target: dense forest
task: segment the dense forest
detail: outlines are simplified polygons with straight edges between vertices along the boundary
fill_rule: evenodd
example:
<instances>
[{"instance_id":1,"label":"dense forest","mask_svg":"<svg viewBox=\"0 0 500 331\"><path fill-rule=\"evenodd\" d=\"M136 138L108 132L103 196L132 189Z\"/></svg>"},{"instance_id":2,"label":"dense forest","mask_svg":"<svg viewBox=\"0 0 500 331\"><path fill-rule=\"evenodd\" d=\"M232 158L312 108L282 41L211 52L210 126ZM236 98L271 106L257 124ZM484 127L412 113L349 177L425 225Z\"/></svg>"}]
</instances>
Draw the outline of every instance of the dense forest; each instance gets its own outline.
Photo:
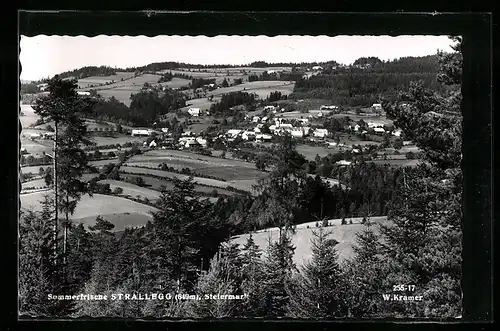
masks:
<instances>
[{"instance_id":1,"label":"dense forest","mask_svg":"<svg viewBox=\"0 0 500 331\"><path fill-rule=\"evenodd\" d=\"M296 82L294 94L297 98L322 98L331 100L335 104L347 106L362 106L366 107L385 99L392 101L397 100L399 91L408 89L411 82L422 81L424 87L441 93L447 88L439 83L436 78L439 65L437 56L429 56L425 57L407 57L392 61L383 62L375 58L360 58L357 62L371 65L365 68L350 67L330 69L306 79L301 79Z\"/></svg>"},{"instance_id":2,"label":"dense forest","mask_svg":"<svg viewBox=\"0 0 500 331\"><path fill-rule=\"evenodd\" d=\"M251 93L243 92L239 91L237 92L231 92L227 94L223 94L220 100L216 103L211 105L210 109L210 113L216 116L223 116L225 117L234 115L234 111L230 109L235 106L244 105L248 105L253 103L256 99L256 95Z\"/></svg>"},{"instance_id":3,"label":"dense forest","mask_svg":"<svg viewBox=\"0 0 500 331\"><path fill-rule=\"evenodd\" d=\"M123 125L142 126L151 126L159 116L166 114L170 112L174 112L181 108L186 106L186 98L184 94L170 89L166 89L160 92L154 89L150 90L144 91L130 95L131 103L129 107L112 97L108 99L99 98L93 109L93 111L86 116L106 121L114 121Z\"/></svg>"},{"instance_id":4,"label":"dense forest","mask_svg":"<svg viewBox=\"0 0 500 331\"><path fill-rule=\"evenodd\" d=\"M55 195L46 195L39 212L28 210L21 213L19 235L19 307L21 315L60 317L70 316L113 317L195 318L284 317L319 319L342 317L353 318L415 317L454 318L462 315L461 276L461 197L462 193L460 87L461 65L460 38L452 54L440 53L437 81L448 87L441 93L427 88L420 82L413 82L399 91L395 100L383 100L388 115L422 151L423 162L416 167L397 169L360 162L351 168L335 169L330 158L316 158L315 167L331 167L346 187L330 186L319 179L306 176L311 163L298 153L293 139L285 135L271 154L263 158L273 164L268 175L255 188L256 196L220 197L215 204L195 194L193 179L174 180L174 189L163 189L151 222L140 228L128 229L117 236L111 222L99 216L88 229L72 221L71 214L82 195L91 193L81 178L88 161L79 146L85 144L86 131L80 118L93 107L91 100L77 98L75 84L57 79L49 81L49 95L39 100L34 108L39 115L62 125L56 140L58 156L55 160L61 175L54 180ZM353 256L344 261L339 259L338 244L321 225L331 217L345 218L354 215L363 217L364 228L357 233ZM295 248L292 243L296 223L315 221L319 223L311 243L312 257L299 268L294 262ZM269 227L277 227L277 240L259 248L251 235L241 248L229 239L234 235ZM102 296L100 300L73 300L72 296L83 293ZM185 300L169 296L180 293L200 296L204 300ZM376 224L369 219L376 215L387 215L388 223ZM415 297L413 301L389 300L397 295ZM135 296L156 293L152 300L140 300ZM231 295L230 300L213 299L210 295ZM228 108L237 99L234 95L225 100ZM116 294L126 294L132 296L124 300L117 300ZM397 284L411 284L411 288L401 289ZM61 114L59 104L70 110ZM49 294L59 296L63 300L54 300ZM239 95L239 102L250 96Z\"/></svg>"}]
</instances>

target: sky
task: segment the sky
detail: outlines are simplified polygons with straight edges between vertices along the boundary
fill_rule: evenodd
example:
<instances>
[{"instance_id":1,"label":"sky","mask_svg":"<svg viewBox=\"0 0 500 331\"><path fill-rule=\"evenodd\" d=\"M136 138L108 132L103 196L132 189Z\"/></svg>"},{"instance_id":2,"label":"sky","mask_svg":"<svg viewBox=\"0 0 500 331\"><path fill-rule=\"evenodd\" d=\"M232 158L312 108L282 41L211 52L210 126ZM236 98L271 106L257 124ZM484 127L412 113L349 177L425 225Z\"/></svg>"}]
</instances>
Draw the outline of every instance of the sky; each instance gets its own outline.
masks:
<instances>
[{"instance_id":1,"label":"sky","mask_svg":"<svg viewBox=\"0 0 500 331\"><path fill-rule=\"evenodd\" d=\"M359 58L373 56L385 61L407 56L422 56L436 54L437 50L450 51L452 42L445 36L339 36L335 37L321 36L218 36L214 37L198 36L159 36L155 37L137 36L108 36L102 35L94 37L76 36L52 36L41 35L33 37L21 36L20 47L20 59L22 67L21 80L37 80L86 66L99 66L104 65L121 68L141 66L156 62L174 61L195 64L248 64L255 61L278 62L321 62L334 60L339 63L350 64Z\"/></svg>"}]
</instances>

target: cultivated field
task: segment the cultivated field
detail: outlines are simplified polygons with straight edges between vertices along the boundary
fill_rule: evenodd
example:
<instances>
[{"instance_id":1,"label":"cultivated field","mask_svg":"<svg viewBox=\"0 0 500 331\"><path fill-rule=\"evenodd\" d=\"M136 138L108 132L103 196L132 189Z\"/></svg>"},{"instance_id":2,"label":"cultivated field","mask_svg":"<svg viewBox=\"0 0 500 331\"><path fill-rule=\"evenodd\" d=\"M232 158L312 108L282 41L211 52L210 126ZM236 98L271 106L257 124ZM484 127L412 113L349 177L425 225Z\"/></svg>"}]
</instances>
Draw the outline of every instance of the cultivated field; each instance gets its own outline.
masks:
<instances>
[{"instance_id":1,"label":"cultivated field","mask_svg":"<svg viewBox=\"0 0 500 331\"><path fill-rule=\"evenodd\" d=\"M21 137L20 140L21 144L21 148L25 148L26 149L28 154L39 157L40 156L44 153L52 155L53 149L53 142L49 140L34 140L28 139Z\"/></svg>"},{"instance_id":2,"label":"cultivated field","mask_svg":"<svg viewBox=\"0 0 500 331\"><path fill-rule=\"evenodd\" d=\"M157 199L160 195L160 192L147 188L138 186L130 183L116 180L102 180L98 183L105 184L110 184L110 187L113 191L117 187L124 189L121 195L125 196L128 195L132 197L137 197L138 195L142 198L147 198L152 201Z\"/></svg>"},{"instance_id":3,"label":"cultivated field","mask_svg":"<svg viewBox=\"0 0 500 331\"><path fill-rule=\"evenodd\" d=\"M121 174L121 177L124 179L136 177L138 176L142 177L146 187L153 190L159 191L163 185L167 190L172 190L174 186L173 182L168 180L164 180L148 176L149 175L158 175L166 178L170 178L174 177L182 179L188 178L182 175L165 172L161 172L159 175L158 172L151 173L155 170L139 168L129 167L121 167L121 170L133 174ZM211 194L214 189L216 189L218 193L226 195L234 195L237 193L224 189L230 184L224 183L226 185L220 185L220 187L212 187L201 185L194 185L194 191L206 194ZM199 178L194 178L194 181L200 183L196 180ZM205 178L201 178L202 180Z\"/></svg>"},{"instance_id":4,"label":"cultivated field","mask_svg":"<svg viewBox=\"0 0 500 331\"><path fill-rule=\"evenodd\" d=\"M23 111L24 115L19 117L21 124L22 128L27 128L31 125L35 123L40 117L34 113L34 110L31 105L21 105L20 107L22 113Z\"/></svg>"},{"instance_id":5,"label":"cultivated field","mask_svg":"<svg viewBox=\"0 0 500 331\"><path fill-rule=\"evenodd\" d=\"M160 83L157 85L165 86L169 87L167 88L177 89L184 86L188 86L191 82L190 80L176 77L173 77L171 81L167 82Z\"/></svg>"},{"instance_id":6,"label":"cultivated field","mask_svg":"<svg viewBox=\"0 0 500 331\"><path fill-rule=\"evenodd\" d=\"M134 76L134 72L117 72L116 75L106 76L93 76L81 79L78 80L78 86L80 89L85 88L90 88L92 84L95 88L101 85L104 85L109 82L110 83L114 81L115 82L119 82L123 79L124 80L131 78Z\"/></svg>"},{"instance_id":7,"label":"cultivated field","mask_svg":"<svg viewBox=\"0 0 500 331\"><path fill-rule=\"evenodd\" d=\"M353 249L352 247L356 240L356 234L363 230L365 226L360 224L361 218L353 218L353 224L340 225L340 219L332 220L328 222L335 224L322 229L332 232L330 237L336 240L340 243L336 246L341 262L349 258L353 257ZM297 226L296 233L292 235L292 244L296 247L293 259L297 266L301 266L312 257L311 242L314 236L312 231L320 231L315 226L315 222L311 222ZM273 242L276 242L279 236L279 231L275 228L271 229L262 230L252 233L252 238L263 252L268 247L269 239ZM233 242L239 244L240 248L246 243L249 233L232 238ZM386 223L386 217L375 217L371 219L374 224L370 227L375 230L378 230L378 224ZM349 223L350 219L345 219Z\"/></svg>"},{"instance_id":8,"label":"cultivated field","mask_svg":"<svg viewBox=\"0 0 500 331\"><path fill-rule=\"evenodd\" d=\"M219 177L228 181L237 180L247 180L266 177L268 173L257 170L253 163L236 160L223 159L180 151L170 150L156 150L149 151L141 155L136 155L129 159L125 165L134 166L145 166L157 169L161 163L165 163L169 166L179 169L185 168L189 168L196 172L203 174Z\"/></svg>"},{"instance_id":9,"label":"cultivated field","mask_svg":"<svg viewBox=\"0 0 500 331\"><path fill-rule=\"evenodd\" d=\"M279 81L256 81L242 84L225 88L220 88L213 91L207 92L207 96L218 96L232 92L236 92L240 91L257 94L261 99L268 97L271 92L278 91L284 94L288 95L292 93L294 88L295 82Z\"/></svg>"},{"instance_id":10,"label":"cultivated field","mask_svg":"<svg viewBox=\"0 0 500 331\"><path fill-rule=\"evenodd\" d=\"M156 208L123 198L119 197L98 194L94 194L93 197L83 196L78 204L72 219L77 223L82 222L87 226L95 224L95 217L99 215L115 224L115 231L123 230L125 227L132 226L142 225L152 218L150 211L156 211ZM33 207L38 211L41 207L39 203L45 194L51 194L51 190L44 192L40 192L20 195L22 209Z\"/></svg>"},{"instance_id":11,"label":"cultivated field","mask_svg":"<svg viewBox=\"0 0 500 331\"><path fill-rule=\"evenodd\" d=\"M210 101L206 98L201 98L188 100L187 102L187 106L180 109L186 111L190 108L199 108L202 110L209 110L212 104L217 102L220 98L214 97L212 101Z\"/></svg>"},{"instance_id":12,"label":"cultivated field","mask_svg":"<svg viewBox=\"0 0 500 331\"><path fill-rule=\"evenodd\" d=\"M338 151L338 149L336 148L329 148L325 146L311 146L303 144L296 146L296 151L304 156L307 160L311 160L311 161L315 160L316 155L319 155L320 157L324 157L328 155L328 154L332 154Z\"/></svg>"}]
</instances>

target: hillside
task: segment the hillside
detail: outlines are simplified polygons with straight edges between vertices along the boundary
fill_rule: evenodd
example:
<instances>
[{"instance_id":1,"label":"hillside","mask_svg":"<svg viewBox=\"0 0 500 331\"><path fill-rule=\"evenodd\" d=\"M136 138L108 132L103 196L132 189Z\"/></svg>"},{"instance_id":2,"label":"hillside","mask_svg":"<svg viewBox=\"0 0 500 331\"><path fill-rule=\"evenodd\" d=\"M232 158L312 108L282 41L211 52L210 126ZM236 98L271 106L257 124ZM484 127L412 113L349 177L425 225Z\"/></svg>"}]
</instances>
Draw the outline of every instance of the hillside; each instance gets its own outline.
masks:
<instances>
[{"instance_id":1,"label":"hillside","mask_svg":"<svg viewBox=\"0 0 500 331\"><path fill-rule=\"evenodd\" d=\"M334 224L323 229L331 232L331 237L339 242L337 246L340 261L345 261L353 256L353 245L356 240L356 234L364 229L365 225L361 224L361 218L346 218L347 224L341 226L341 219L335 219L329 220L329 224ZM313 232L320 229L315 227L316 221L297 225L296 233L292 235L292 244L296 247L293 259L297 266L301 266L311 258L312 254L310 242L314 237ZM260 230L251 234L255 243L263 252L268 247L269 241L276 242L279 237L279 232L277 228L269 228L271 229ZM370 218L373 223L372 227L376 232L381 224L385 224L387 221L387 216ZM232 242L237 243L241 248L246 242L249 234L232 237ZM353 224L349 224L352 219Z\"/></svg>"}]
</instances>

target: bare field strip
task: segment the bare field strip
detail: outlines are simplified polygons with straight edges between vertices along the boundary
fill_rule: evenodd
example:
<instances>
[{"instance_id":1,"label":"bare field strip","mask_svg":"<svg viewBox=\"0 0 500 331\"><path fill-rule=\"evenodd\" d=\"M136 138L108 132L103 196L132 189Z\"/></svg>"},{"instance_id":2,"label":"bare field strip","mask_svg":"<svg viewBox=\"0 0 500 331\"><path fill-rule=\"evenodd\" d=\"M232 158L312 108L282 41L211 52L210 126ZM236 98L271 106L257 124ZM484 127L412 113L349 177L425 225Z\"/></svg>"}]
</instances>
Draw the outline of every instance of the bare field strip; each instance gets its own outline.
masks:
<instances>
[{"instance_id":1,"label":"bare field strip","mask_svg":"<svg viewBox=\"0 0 500 331\"><path fill-rule=\"evenodd\" d=\"M190 80L176 77L173 77L171 81L168 82L158 83L158 85L165 86L169 87L167 88L177 89L184 86L188 86L191 82Z\"/></svg>"},{"instance_id":2,"label":"bare field strip","mask_svg":"<svg viewBox=\"0 0 500 331\"><path fill-rule=\"evenodd\" d=\"M204 166L235 166L247 168L251 169L255 169L255 165L253 163L237 160L231 160L218 158L216 157L203 155L185 151L175 150L151 150L139 155L134 156L128 161L147 161L151 159L158 160L165 159L166 158L183 160L190 161L202 164Z\"/></svg>"},{"instance_id":3,"label":"bare field strip","mask_svg":"<svg viewBox=\"0 0 500 331\"><path fill-rule=\"evenodd\" d=\"M78 86L80 89L85 88L89 88L91 84L92 85L98 85L105 84L108 82L113 82L111 81L120 82L122 78L123 79L125 80L133 77L135 73L133 72L116 72L116 75L104 76L93 76L81 79L78 80Z\"/></svg>"},{"instance_id":4,"label":"bare field strip","mask_svg":"<svg viewBox=\"0 0 500 331\"><path fill-rule=\"evenodd\" d=\"M135 177L139 176L142 177L147 188L158 191L160 191L162 185L168 190L172 190L174 188L174 184L170 181L152 177L147 174L154 175L154 174L140 172L138 169L147 171L149 169L133 168L129 171L124 169L122 169L123 171L132 173L134 174L124 173L120 176L125 179L129 177ZM196 192L202 192L200 193L210 194L215 189L218 193L231 196L238 194L236 193L225 189L227 185L223 187L210 187L202 185L196 185L196 183L194 188ZM188 178L180 178L176 176L165 176L165 174L161 174L162 177L170 178L175 177L181 179ZM172 175L177 175L176 173ZM126 168L128 167L121 167Z\"/></svg>"},{"instance_id":5,"label":"bare field strip","mask_svg":"<svg viewBox=\"0 0 500 331\"><path fill-rule=\"evenodd\" d=\"M207 96L218 96L229 93L242 91L243 92L254 93L258 94L260 98L268 96L272 92L277 90L281 91L285 91L285 94L289 94L293 92L295 82L291 81L256 81L242 84L225 88L220 88L213 91L207 92Z\"/></svg>"},{"instance_id":6,"label":"bare field strip","mask_svg":"<svg viewBox=\"0 0 500 331\"><path fill-rule=\"evenodd\" d=\"M113 89L126 87L133 88L142 88L145 83L153 84L157 83L161 76L156 74L144 74L139 76L122 81L116 81L112 84L101 86L93 88L100 93L104 90L109 90ZM81 90L88 90L93 89L88 87Z\"/></svg>"},{"instance_id":7,"label":"bare field strip","mask_svg":"<svg viewBox=\"0 0 500 331\"><path fill-rule=\"evenodd\" d=\"M119 169L124 172L145 175L150 175L168 178L177 178L181 180L185 180L189 178L188 175L179 174L171 172L154 169L139 168L127 166L123 166ZM226 182L213 179L197 177L194 177L194 182L202 185L215 187L220 188L225 188L230 185Z\"/></svg>"},{"instance_id":8,"label":"bare field strip","mask_svg":"<svg viewBox=\"0 0 500 331\"><path fill-rule=\"evenodd\" d=\"M110 184L110 187L113 191L117 187L122 188L123 192L119 195L128 195L132 197L136 197L139 195L143 198L147 198L150 200L156 200L160 196L160 192L147 188L132 184L127 182L115 180L109 180L107 179L99 181L99 183L104 184Z\"/></svg>"},{"instance_id":9,"label":"bare field strip","mask_svg":"<svg viewBox=\"0 0 500 331\"><path fill-rule=\"evenodd\" d=\"M339 243L336 247L340 260L343 261L353 257L353 245L356 240L356 234L363 230L365 226L359 223L361 219L355 218L352 224L340 225L340 219L330 221L336 225L323 228L332 232L330 238L337 240ZM297 226L296 233L292 235L292 244L296 247L293 259L295 263L299 266L310 260L312 256L311 244L311 240L314 236L312 231L317 231L320 229L315 227L315 222L309 223ZM276 242L279 237L279 232L274 229L270 229L252 233L252 237L256 245L258 245L260 250L265 250L268 246L268 241L270 237L272 242ZM232 242L239 244L241 248L246 242L249 234L233 237ZM380 228L378 224L387 222L385 217L381 217L371 219L374 224L370 227L376 231ZM349 223L350 219L345 219Z\"/></svg>"},{"instance_id":10,"label":"bare field strip","mask_svg":"<svg viewBox=\"0 0 500 331\"><path fill-rule=\"evenodd\" d=\"M95 218L99 215L115 224L114 232L123 229L127 226L131 226L135 224L145 224L147 220L152 218L150 212L158 210L156 208L146 205L124 198L99 194L94 194L92 198L87 195L83 196L81 200L78 204L72 219L77 223L82 222L86 225L91 225L95 224ZM32 207L36 210L40 210L41 207L39 203L45 194L51 194L51 191L46 191L20 195L21 203L21 208L26 209Z\"/></svg>"},{"instance_id":11,"label":"bare field strip","mask_svg":"<svg viewBox=\"0 0 500 331\"><path fill-rule=\"evenodd\" d=\"M31 105L21 105L20 107L22 112L24 113L24 116L19 116L20 121L23 128L28 128L30 125L35 124L38 119L40 119L40 116L36 115L34 112L34 110Z\"/></svg>"}]
</instances>

